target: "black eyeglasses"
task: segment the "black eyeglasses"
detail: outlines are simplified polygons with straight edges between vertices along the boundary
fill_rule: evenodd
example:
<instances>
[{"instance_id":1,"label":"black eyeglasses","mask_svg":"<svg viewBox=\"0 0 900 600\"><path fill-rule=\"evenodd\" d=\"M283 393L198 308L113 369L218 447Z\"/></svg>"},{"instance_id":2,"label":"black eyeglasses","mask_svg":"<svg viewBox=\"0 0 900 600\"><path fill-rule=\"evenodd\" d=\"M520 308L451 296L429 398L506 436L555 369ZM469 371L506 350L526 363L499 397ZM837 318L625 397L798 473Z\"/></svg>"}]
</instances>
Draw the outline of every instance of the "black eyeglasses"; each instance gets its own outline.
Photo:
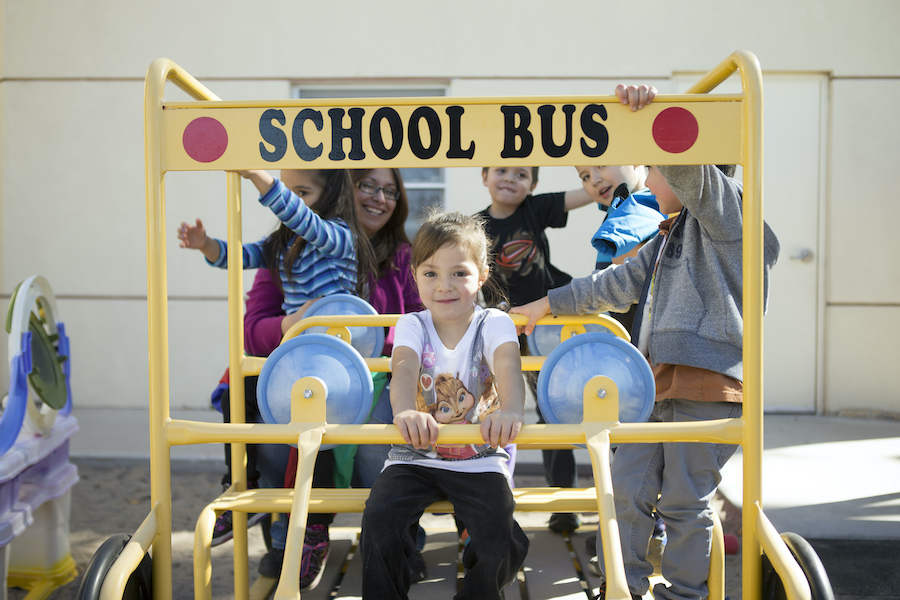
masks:
<instances>
[{"instance_id":1,"label":"black eyeglasses","mask_svg":"<svg viewBox=\"0 0 900 600\"><path fill-rule=\"evenodd\" d=\"M389 188L379 187L369 182L362 181L357 184L357 187L364 193L374 196L380 191L382 192L386 200L397 201L401 195L397 188Z\"/></svg>"}]
</instances>

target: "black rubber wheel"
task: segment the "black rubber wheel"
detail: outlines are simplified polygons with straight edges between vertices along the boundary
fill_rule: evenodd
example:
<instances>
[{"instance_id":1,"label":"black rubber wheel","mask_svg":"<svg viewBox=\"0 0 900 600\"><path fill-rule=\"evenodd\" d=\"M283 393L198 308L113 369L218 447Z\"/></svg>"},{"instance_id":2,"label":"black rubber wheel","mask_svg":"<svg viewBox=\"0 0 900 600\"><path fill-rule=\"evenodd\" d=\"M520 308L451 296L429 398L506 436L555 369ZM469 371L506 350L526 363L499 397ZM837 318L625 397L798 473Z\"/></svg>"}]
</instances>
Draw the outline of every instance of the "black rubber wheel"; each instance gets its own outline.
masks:
<instances>
[{"instance_id":1,"label":"black rubber wheel","mask_svg":"<svg viewBox=\"0 0 900 600\"><path fill-rule=\"evenodd\" d=\"M810 587L812 600L834 600L834 593L826 571L820 559L810 544L802 537L794 533L785 533L781 536L806 577ZM783 583L766 555L763 555L762 600L786 600L787 597Z\"/></svg>"},{"instance_id":2,"label":"black rubber wheel","mask_svg":"<svg viewBox=\"0 0 900 600\"><path fill-rule=\"evenodd\" d=\"M76 600L99 600L101 588L106 576L114 562L131 538L129 534L116 534L105 541L95 553L88 565L76 596ZM145 555L137 569L130 577L126 585L123 596L123 600L151 600L152 561L149 555Z\"/></svg>"}]
</instances>

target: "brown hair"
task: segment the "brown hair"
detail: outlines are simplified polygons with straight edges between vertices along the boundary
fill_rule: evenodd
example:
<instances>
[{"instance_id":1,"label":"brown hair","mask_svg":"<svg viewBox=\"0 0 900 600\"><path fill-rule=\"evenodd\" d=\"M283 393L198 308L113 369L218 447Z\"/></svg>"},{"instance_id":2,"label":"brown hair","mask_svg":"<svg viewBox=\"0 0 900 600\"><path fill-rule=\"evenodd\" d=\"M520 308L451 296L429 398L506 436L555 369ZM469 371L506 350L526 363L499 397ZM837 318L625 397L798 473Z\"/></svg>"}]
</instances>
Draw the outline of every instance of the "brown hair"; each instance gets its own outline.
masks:
<instances>
[{"instance_id":1,"label":"brown hair","mask_svg":"<svg viewBox=\"0 0 900 600\"><path fill-rule=\"evenodd\" d=\"M443 212L435 208L427 210L426 218L417 233L412 245L411 268L414 274L418 267L445 246L459 246L475 264L480 274L488 274L483 288L488 288L491 296L500 299L505 299L505 295L491 276L490 242L485 231L485 220L477 215L465 215L458 212Z\"/></svg>"},{"instance_id":2,"label":"brown hair","mask_svg":"<svg viewBox=\"0 0 900 600\"><path fill-rule=\"evenodd\" d=\"M399 245L403 243L409 244L410 242L405 230L405 225L409 211L409 201L400 170L396 168L390 168L389 170L393 176L399 195L394 211L385 225L369 239L377 268L377 279L384 276L388 270L397 268L393 261ZM374 169L352 169L350 175L354 187Z\"/></svg>"}]
</instances>

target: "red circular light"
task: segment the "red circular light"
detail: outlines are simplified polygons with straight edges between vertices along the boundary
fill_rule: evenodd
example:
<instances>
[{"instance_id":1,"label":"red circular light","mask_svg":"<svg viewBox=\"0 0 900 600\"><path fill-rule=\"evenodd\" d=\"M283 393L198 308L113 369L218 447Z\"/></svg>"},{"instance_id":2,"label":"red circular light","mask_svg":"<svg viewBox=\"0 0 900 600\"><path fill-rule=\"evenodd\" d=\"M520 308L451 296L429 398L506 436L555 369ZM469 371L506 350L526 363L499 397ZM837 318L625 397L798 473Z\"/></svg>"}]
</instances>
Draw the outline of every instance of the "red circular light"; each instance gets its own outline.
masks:
<instances>
[{"instance_id":1,"label":"red circular light","mask_svg":"<svg viewBox=\"0 0 900 600\"><path fill-rule=\"evenodd\" d=\"M208 117L199 117L190 122L185 129L183 135L183 146L187 154L196 161L204 163L210 163L220 158L224 153L228 144L228 136L225 128L218 120Z\"/></svg>"},{"instance_id":2,"label":"red circular light","mask_svg":"<svg viewBox=\"0 0 900 600\"><path fill-rule=\"evenodd\" d=\"M682 153L691 148L697 140L699 132L699 127L696 117L686 109L679 107L670 107L659 113L654 121L652 129L653 138L659 147L668 153Z\"/></svg>"}]
</instances>

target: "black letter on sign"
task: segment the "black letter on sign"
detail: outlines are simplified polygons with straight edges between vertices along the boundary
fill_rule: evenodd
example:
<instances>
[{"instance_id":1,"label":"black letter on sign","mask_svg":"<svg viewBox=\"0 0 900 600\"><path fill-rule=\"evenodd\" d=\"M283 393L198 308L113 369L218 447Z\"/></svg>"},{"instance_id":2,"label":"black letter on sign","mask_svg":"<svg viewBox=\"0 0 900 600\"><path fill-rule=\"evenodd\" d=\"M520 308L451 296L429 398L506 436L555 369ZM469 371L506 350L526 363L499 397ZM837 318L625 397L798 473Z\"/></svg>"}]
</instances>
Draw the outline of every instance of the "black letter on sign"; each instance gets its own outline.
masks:
<instances>
[{"instance_id":1,"label":"black letter on sign","mask_svg":"<svg viewBox=\"0 0 900 600\"><path fill-rule=\"evenodd\" d=\"M565 142L560 146L556 145L553 140L553 115L556 108L552 105L544 105L538 108L538 113L541 118L541 126L542 146L546 154L551 157L558 158L565 156L569 151L571 147L572 137L572 116L575 110L575 106L568 104L561 107L565 115L566 131Z\"/></svg>"},{"instance_id":2,"label":"black letter on sign","mask_svg":"<svg viewBox=\"0 0 900 600\"><path fill-rule=\"evenodd\" d=\"M602 105L591 104L586 106L581 115L581 128L585 135L597 144L591 148L583 137L581 141L581 147L583 154L587 157L599 157L608 149L609 137L606 127L592 118L595 115L599 115L600 119L604 121L607 119L607 111L606 107Z\"/></svg>"},{"instance_id":3,"label":"black letter on sign","mask_svg":"<svg viewBox=\"0 0 900 600\"><path fill-rule=\"evenodd\" d=\"M361 160L365 158L365 154L362 148L362 118L365 112L363 108L351 108L347 112L351 120L350 129L345 129L342 124L344 112L341 108L331 108L328 112L332 122L332 148L328 158L336 161L345 159L342 143L343 139L349 137L351 141L351 149L349 155L350 160Z\"/></svg>"},{"instance_id":4,"label":"black letter on sign","mask_svg":"<svg viewBox=\"0 0 900 600\"><path fill-rule=\"evenodd\" d=\"M287 138L284 132L272 124L273 119L277 121L282 125L285 125L286 119L283 111L274 109L268 109L263 113L259 123L259 131L264 141L270 144L274 147L274 151L269 152L262 141L259 145L261 158L269 162L277 162L284 156L287 146Z\"/></svg>"},{"instance_id":5,"label":"black letter on sign","mask_svg":"<svg viewBox=\"0 0 900 600\"><path fill-rule=\"evenodd\" d=\"M529 110L524 106L500 106L504 116L504 146L501 154L501 158L523 158L529 156L533 148L533 136L528 130L531 118ZM521 148L516 151L516 138L521 139ZM516 116L519 115L519 125L515 126Z\"/></svg>"},{"instance_id":6,"label":"black letter on sign","mask_svg":"<svg viewBox=\"0 0 900 600\"><path fill-rule=\"evenodd\" d=\"M310 147L305 139L303 128L305 121L312 121L318 131L322 131L323 127L323 118L321 112L308 108L300 111L294 121L292 131L292 140L295 151L301 159L308 162L313 161L321 156L323 149L323 144L321 143L314 148Z\"/></svg>"},{"instance_id":7,"label":"black letter on sign","mask_svg":"<svg viewBox=\"0 0 900 600\"><path fill-rule=\"evenodd\" d=\"M429 159L435 156L439 148L442 135L440 119L436 113L432 108L423 106L418 108L412 113L409 123L408 133L410 148L416 157L422 159ZM423 146L421 138L419 124L423 118L428 125L431 145L427 148Z\"/></svg>"},{"instance_id":8,"label":"black letter on sign","mask_svg":"<svg viewBox=\"0 0 900 600\"><path fill-rule=\"evenodd\" d=\"M403 136L403 128L401 119L397 112L393 109L389 107L383 107L374 112L370 126L370 141L373 151L377 157L386 160L390 160L396 157L402 148ZM382 119L386 119L389 125L391 133L392 145L390 148L385 147L380 125Z\"/></svg>"},{"instance_id":9,"label":"black letter on sign","mask_svg":"<svg viewBox=\"0 0 900 600\"><path fill-rule=\"evenodd\" d=\"M450 146L447 153L447 158L466 158L470 159L474 156L475 148L475 144L471 140L467 150L462 150L461 145L461 118L465 109L461 106L450 106L446 108L446 112L450 119Z\"/></svg>"}]
</instances>

